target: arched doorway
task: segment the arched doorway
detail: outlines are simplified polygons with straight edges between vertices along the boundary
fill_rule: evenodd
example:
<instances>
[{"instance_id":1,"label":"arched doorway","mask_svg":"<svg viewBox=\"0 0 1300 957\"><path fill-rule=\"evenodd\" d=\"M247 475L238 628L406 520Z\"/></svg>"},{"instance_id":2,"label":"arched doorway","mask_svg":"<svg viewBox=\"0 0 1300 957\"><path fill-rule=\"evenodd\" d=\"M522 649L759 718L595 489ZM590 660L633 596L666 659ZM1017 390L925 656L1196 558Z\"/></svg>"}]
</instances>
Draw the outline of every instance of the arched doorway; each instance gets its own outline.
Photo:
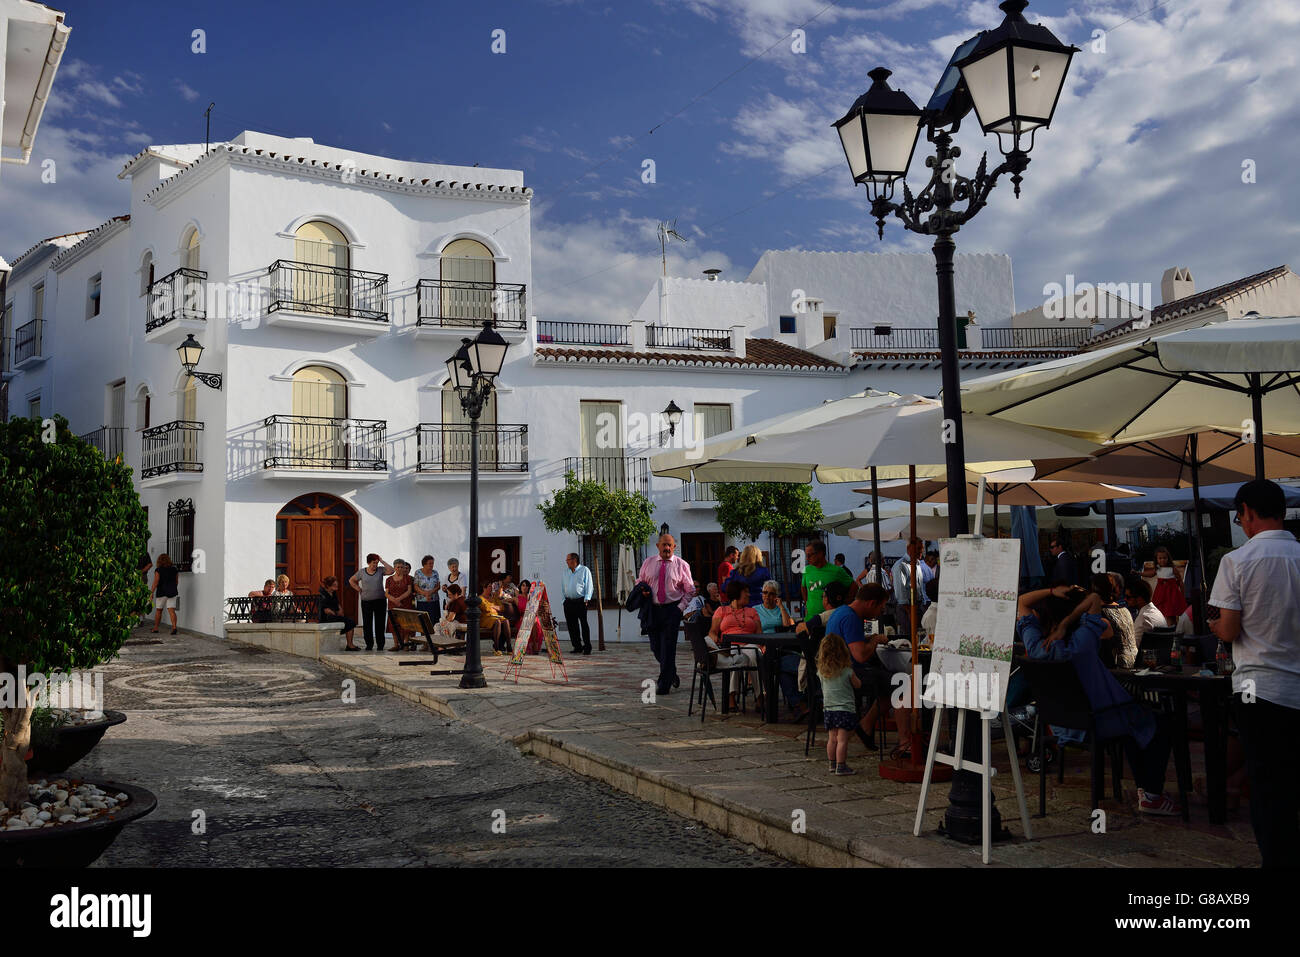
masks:
<instances>
[{"instance_id":1,"label":"arched doorway","mask_svg":"<svg viewBox=\"0 0 1300 957\"><path fill-rule=\"evenodd\" d=\"M289 575L291 590L296 594L310 595L319 593L323 577L333 575L339 579L340 607L353 618L358 617L357 595L346 583L358 569L358 545L359 523L356 511L345 501L327 493L309 493L297 497L279 510L276 519L276 575Z\"/></svg>"},{"instance_id":2,"label":"arched doorway","mask_svg":"<svg viewBox=\"0 0 1300 957\"><path fill-rule=\"evenodd\" d=\"M295 259L301 266L294 270L294 299L301 305L311 310L329 315L348 315L350 292L348 274L350 263L350 248L344 234L332 224L320 221L310 221L301 225L295 232Z\"/></svg>"},{"instance_id":3,"label":"arched doorway","mask_svg":"<svg viewBox=\"0 0 1300 957\"><path fill-rule=\"evenodd\" d=\"M448 244L442 252L440 263L442 286L441 317L451 324L477 325L494 318L495 261L490 250L480 242L470 239L458 239Z\"/></svg>"}]
</instances>

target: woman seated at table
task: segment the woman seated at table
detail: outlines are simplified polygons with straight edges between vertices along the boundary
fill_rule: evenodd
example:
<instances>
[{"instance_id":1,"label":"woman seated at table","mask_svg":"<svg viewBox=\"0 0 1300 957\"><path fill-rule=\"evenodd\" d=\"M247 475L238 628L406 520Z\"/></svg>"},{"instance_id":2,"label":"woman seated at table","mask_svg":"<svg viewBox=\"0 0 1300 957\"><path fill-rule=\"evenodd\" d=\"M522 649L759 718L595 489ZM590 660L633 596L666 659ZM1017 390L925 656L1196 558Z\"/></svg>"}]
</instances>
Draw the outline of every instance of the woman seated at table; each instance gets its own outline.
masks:
<instances>
[{"instance_id":1,"label":"woman seated at table","mask_svg":"<svg viewBox=\"0 0 1300 957\"><path fill-rule=\"evenodd\" d=\"M801 633L806 632L807 626L803 621L796 623L780 600L780 584L770 579L762 585L762 602L756 609L763 633L775 633L780 630ZM795 714L794 720L798 721L807 716L807 708L798 686L798 672L802 657L796 649L783 649L784 653L779 650L779 680L782 692L788 706ZM765 656L771 653L764 649Z\"/></svg>"},{"instance_id":2,"label":"woman seated at table","mask_svg":"<svg viewBox=\"0 0 1300 957\"><path fill-rule=\"evenodd\" d=\"M342 622L342 634L346 639L345 651L357 651L362 650L353 643L353 632L356 625L356 621L342 613L338 595L338 579L334 576L329 576L322 580L322 587L320 595L320 623Z\"/></svg>"},{"instance_id":3,"label":"woman seated at table","mask_svg":"<svg viewBox=\"0 0 1300 957\"><path fill-rule=\"evenodd\" d=\"M1104 741L1121 737L1139 790L1139 813L1169 816L1181 813L1181 808L1162 791L1172 742L1154 715L1131 697L1106 667L1099 654L1098 641L1113 636L1112 624L1102 615L1103 605L1100 595L1065 585L1025 592L1019 598L1017 628L1030 659L1071 662L1093 710L1099 738ZM1086 733L1076 729L1052 729L1062 742L1083 742Z\"/></svg>"},{"instance_id":4,"label":"woman seated at table","mask_svg":"<svg viewBox=\"0 0 1300 957\"><path fill-rule=\"evenodd\" d=\"M750 544L743 549L732 572L724 585L733 581L739 581L746 586L749 592L749 607L756 609L762 601L762 590L765 583L772 579L770 572L763 564L762 554L758 546Z\"/></svg>"},{"instance_id":5,"label":"woman seated at table","mask_svg":"<svg viewBox=\"0 0 1300 957\"><path fill-rule=\"evenodd\" d=\"M1101 614L1110 624L1113 636L1109 641L1102 641L1100 645L1103 659L1110 667L1132 668L1136 662L1138 649L1132 616L1124 602L1122 589L1116 594L1112 575L1099 573L1092 576L1091 583L1092 592L1101 599Z\"/></svg>"},{"instance_id":6,"label":"woman seated at table","mask_svg":"<svg viewBox=\"0 0 1300 957\"><path fill-rule=\"evenodd\" d=\"M761 633L761 623L755 609L748 607L749 590L746 584L733 578L727 582L725 593L728 603L718 608L714 615L706 643L711 650L718 650L722 639L731 635L752 635ZM731 644L729 651L717 655L716 659L719 665L726 667L739 667L743 663L749 667L757 667L759 662L759 649L756 645L744 643ZM732 691L728 704L729 708L735 708L735 691Z\"/></svg>"}]
</instances>

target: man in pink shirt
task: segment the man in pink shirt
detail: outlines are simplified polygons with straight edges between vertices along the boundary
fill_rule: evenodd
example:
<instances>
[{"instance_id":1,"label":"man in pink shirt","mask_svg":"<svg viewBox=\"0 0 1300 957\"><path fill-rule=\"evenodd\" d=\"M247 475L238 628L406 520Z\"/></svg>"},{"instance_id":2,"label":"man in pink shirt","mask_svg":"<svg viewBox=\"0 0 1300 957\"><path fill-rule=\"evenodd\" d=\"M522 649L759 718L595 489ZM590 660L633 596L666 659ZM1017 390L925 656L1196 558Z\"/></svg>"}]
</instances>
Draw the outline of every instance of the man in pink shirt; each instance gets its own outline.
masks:
<instances>
[{"instance_id":1,"label":"man in pink shirt","mask_svg":"<svg viewBox=\"0 0 1300 957\"><path fill-rule=\"evenodd\" d=\"M675 665L676 649L679 628L686 603L694 594L693 578L689 564L675 554L675 540L672 535L664 533L658 540L658 555L645 559L637 579L650 587L652 605L650 639L651 649L660 665L657 694L668 694L672 688L680 684Z\"/></svg>"}]
</instances>

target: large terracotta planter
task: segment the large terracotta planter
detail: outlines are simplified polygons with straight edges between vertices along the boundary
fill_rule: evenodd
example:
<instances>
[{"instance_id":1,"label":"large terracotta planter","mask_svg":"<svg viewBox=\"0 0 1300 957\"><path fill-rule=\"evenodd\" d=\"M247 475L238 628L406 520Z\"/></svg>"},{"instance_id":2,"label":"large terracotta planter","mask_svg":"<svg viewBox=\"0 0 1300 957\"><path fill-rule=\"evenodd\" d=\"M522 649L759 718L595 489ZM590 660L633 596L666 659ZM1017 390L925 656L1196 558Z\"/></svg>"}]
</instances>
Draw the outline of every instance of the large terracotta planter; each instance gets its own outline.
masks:
<instances>
[{"instance_id":1,"label":"large terracotta planter","mask_svg":"<svg viewBox=\"0 0 1300 957\"><path fill-rule=\"evenodd\" d=\"M124 808L86 822L65 824L37 829L0 830L0 869L21 867L36 868L83 868L94 862L113 842L126 825L150 813L157 805L156 795L142 787L112 782L90 781L110 793L126 792L130 799Z\"/></svg>"},{"instance_id":2,"label":"large terracotta planter","mask_svg":"<svg viewBox=\"0 0 1300 957\"><path fill-rule=\"evenodd\" d=\"M57 730L57 741L56 745L33 748L32 756L27 761L29 772L37 771L56 774L60 773L85 756L96 746L109 728L125 721L127 716L119 711L106 710L104 719L91 723L63 727Z\"/></svg>"}]
</instances>

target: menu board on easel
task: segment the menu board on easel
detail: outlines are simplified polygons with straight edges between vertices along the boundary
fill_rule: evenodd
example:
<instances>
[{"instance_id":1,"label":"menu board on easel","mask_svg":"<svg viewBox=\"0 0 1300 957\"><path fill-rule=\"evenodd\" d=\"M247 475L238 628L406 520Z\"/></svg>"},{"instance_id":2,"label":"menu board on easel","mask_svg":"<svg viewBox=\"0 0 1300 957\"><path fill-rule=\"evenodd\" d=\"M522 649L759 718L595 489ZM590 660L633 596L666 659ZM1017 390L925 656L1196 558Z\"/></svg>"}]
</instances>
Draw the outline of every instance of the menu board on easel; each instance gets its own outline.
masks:
<instances>
[{"instance_id":1,"label":"menu board on easel","mask_svg":"<svg viewBox=\"0 0 1300 957\"><path fill-rule=\"evenodd\" d=\"M1011 665L1019 580L1020 539L995 539L973 536L941 540L937 621L932 642L932 664L923 697L946 706L998 712L1004 710Z\"/></svg>"},{"instance_id":2,"label":"menu board on easel","mask_svg":"<svg viewBox=\"0 0 1300 957\"><path fill-rule=\"evenodd\" d=\"M533 627L539 613L539 608L545 589L541 582L537 580L532 583L526 604L516 636L509 664L516 666L522 665Z\"/></svg>"}]
</instances>

